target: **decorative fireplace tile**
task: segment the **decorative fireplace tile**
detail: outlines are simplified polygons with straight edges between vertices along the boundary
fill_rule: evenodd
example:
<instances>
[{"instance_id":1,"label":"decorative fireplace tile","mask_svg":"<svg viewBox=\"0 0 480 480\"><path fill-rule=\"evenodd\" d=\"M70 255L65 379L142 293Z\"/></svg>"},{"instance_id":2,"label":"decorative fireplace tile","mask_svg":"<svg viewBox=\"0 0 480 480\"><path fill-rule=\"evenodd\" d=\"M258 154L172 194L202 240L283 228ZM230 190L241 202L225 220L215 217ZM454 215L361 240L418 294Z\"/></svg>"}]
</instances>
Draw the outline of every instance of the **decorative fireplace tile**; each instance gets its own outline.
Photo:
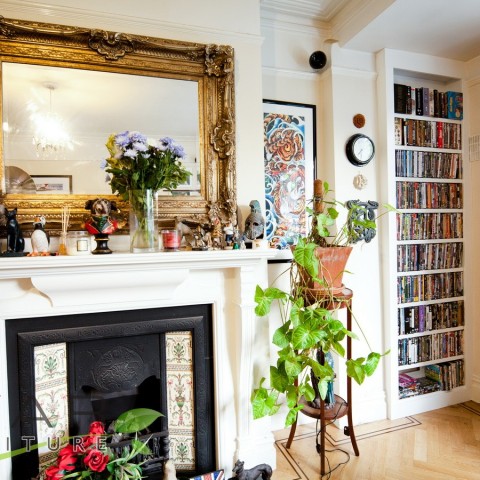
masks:
<instances>
[{"instance_id":1,"label":"decorative fireplace tile","mask_svg":"<svg viewBox=\"0 0 480 480\"><path fill-rule=\"evenodd\" d=\"M191 332L171 332L166 335L166 359L168 402L168 425L170 436L170 456L174 460L177 470L194 470L195 466L194 431L194 414L192 337Z\"/></svg>"},{"instance_id":2,"label":"decorative fireplace tile","mask_svg":"<svg viewBox=\"0 0 480 480\"><path fill-rule=\"evenodd\" d=\"M52 451L56 446L53 439L68 436L68 398L67 375L67 355L65 342L34 347L35 385L35 396L37 404L37 427L38 443L49 442L46 446L39 448L40 463L48 462L52 455Z\"/></svg>"}]
</instances>

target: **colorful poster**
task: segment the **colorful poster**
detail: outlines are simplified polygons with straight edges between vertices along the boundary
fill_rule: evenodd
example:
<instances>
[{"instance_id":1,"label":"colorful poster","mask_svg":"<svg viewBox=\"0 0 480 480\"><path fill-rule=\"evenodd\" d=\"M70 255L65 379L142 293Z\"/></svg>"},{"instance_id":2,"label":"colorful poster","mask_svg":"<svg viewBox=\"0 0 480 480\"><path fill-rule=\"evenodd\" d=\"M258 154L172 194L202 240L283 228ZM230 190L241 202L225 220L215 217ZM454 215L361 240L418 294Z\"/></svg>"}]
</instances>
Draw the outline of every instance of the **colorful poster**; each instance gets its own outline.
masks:
<instances>
[{"instance_id":1,"label":"colorful poster","mask_svg":"<svg viewBox=\"0 0 480 480\"><path fill-rule=\"evenodd\" d=\"M266 234L271 246L280 249L284 249L296 244L299 238L307 233L308 223L308 216L305 209L306 205L313 198L313 181L315 177L315 154L316 150L315 137L315 106L263 100L265 185L266 207Z\"/></svg>"}]
</instances>

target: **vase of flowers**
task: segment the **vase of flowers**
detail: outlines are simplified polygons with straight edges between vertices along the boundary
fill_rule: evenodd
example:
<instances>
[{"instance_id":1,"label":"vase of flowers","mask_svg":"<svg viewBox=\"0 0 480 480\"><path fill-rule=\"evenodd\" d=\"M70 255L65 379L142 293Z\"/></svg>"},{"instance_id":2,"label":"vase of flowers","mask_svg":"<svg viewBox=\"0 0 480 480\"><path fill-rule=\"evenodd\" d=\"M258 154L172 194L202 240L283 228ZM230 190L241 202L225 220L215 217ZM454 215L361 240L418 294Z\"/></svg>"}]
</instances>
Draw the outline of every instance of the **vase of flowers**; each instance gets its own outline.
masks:
<instances>
[{"instance_id":1,"label":"vase of flowers","mask_svg":"<svg viewBox=\"0 0 480 480\"><path fill-rule=\"evenodd\" d=\"M123 448L120 455L116 454L111 447L111 435L106 435L104 423L97 421L92 422L88 433L82 437L74 437L73 442L69 443L58 451L57 458L40 473L37 478L44 480L71 479L108 480L132 480L144 478L142 474L142 466L144 462L138 460L142 458L147 458L153 454L147 445L148 440L142 441L138 438L137 432L145 429L163 414L152 409L138 408L122 413L114 423L114 435L125 434L136 434L128 446Z\"/></svg>"},{"instance_id":2,"label":"vase of flowers","mask_svg":"<svg viewBox=\"0 0 480 480\"><path fill-rule=\"evenodd\" d=\"M111 134L106 144L110 157L105 160L105 170L109 176L112 192L119 195L125 200L130 202L130 214L129 218L130 232L130 251L134 253L158 251L159 247L157 196L159 189L173 190L187 181L190 173L182 164L180 160L185 157L184 148L169 137L153 140L138 132L125 131L120 134Z\"/></svg>"}]
</instances>

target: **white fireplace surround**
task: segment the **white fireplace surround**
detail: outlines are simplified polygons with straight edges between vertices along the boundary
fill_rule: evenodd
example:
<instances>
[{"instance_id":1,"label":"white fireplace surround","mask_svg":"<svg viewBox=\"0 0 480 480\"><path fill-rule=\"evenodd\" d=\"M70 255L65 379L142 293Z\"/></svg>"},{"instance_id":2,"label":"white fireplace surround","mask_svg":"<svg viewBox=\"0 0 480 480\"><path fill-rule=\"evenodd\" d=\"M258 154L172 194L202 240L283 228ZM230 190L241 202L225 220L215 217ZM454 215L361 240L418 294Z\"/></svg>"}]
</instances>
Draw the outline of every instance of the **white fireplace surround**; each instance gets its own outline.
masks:
<instances>
[{"instance_id":1,"label":"white fireplace surround","mask_svg":"<svg viewBox=\"0 0 480 480\"><path fill-rule=\"evenodd\" d=\"M248 467L267 462L274 468L276 464L274 442L269 419L253 420L249 401L253 385L264 372L269 353L270 335L267 320L256 317L254 313L254 293L256 284L267 285L267 259L275 257L275 250L235 250L200 252L165 252L150 254L115 253L111 255L0 258L0 352L1 356L0 397L0 454L8 452L10 443L6 346L5 341L5 320L9 319L187 305L212 304L213 317L216 439L217 467L225 469L227 479L237 458L243 460ZM0 459L0 478L4 480L12 479L11 461Z\"/></svg>"}]
</instances>

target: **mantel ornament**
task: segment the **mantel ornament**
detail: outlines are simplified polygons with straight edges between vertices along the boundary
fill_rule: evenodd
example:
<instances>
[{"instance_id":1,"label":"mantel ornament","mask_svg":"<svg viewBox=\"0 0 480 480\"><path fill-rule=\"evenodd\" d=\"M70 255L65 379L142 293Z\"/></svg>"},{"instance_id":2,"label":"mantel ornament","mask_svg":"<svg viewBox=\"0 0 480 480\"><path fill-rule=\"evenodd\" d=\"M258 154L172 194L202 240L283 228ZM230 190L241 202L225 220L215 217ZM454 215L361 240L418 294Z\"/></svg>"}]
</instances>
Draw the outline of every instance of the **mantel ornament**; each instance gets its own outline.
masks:
<instances>
[{"instance_id":1,"label":"mantel ornament","mask_svg":"<svg viewBox=\"0 0 480 480\"><path fill-rule=\"evenodd\" d=\"M199 138L200 194L194 196L184 195L164 196L159 204L159 219L173 226L175 217L179 216L201 222L208 222L210 206L214 203L218 208L222 224L237 224L236 213L237 208L236 185L234 86L234 52L232 46L195 43L70 26L11 19L0 17L0 62L8 62L74 69L93 70L105 72L193 81L198 83ZM0 191L0 201L10 210L16 208L18 222L27 229L32 228L34 218L40 212L46 216L45 228L53 235L61 234L61 210L66 205L70 207L70 229L81 229L85 203L92 195L105 197L111 201L116 201L120 211L128 211L128 206L114 195L94 194L36 194L36 192L17 194ZM4 177L5 159L3 150L0 159L0 186ZM0 144L4 142L4 133L0 131ZM130 129L135 130L136 126L132 125Z\"/></svg>"}]
</instances>

